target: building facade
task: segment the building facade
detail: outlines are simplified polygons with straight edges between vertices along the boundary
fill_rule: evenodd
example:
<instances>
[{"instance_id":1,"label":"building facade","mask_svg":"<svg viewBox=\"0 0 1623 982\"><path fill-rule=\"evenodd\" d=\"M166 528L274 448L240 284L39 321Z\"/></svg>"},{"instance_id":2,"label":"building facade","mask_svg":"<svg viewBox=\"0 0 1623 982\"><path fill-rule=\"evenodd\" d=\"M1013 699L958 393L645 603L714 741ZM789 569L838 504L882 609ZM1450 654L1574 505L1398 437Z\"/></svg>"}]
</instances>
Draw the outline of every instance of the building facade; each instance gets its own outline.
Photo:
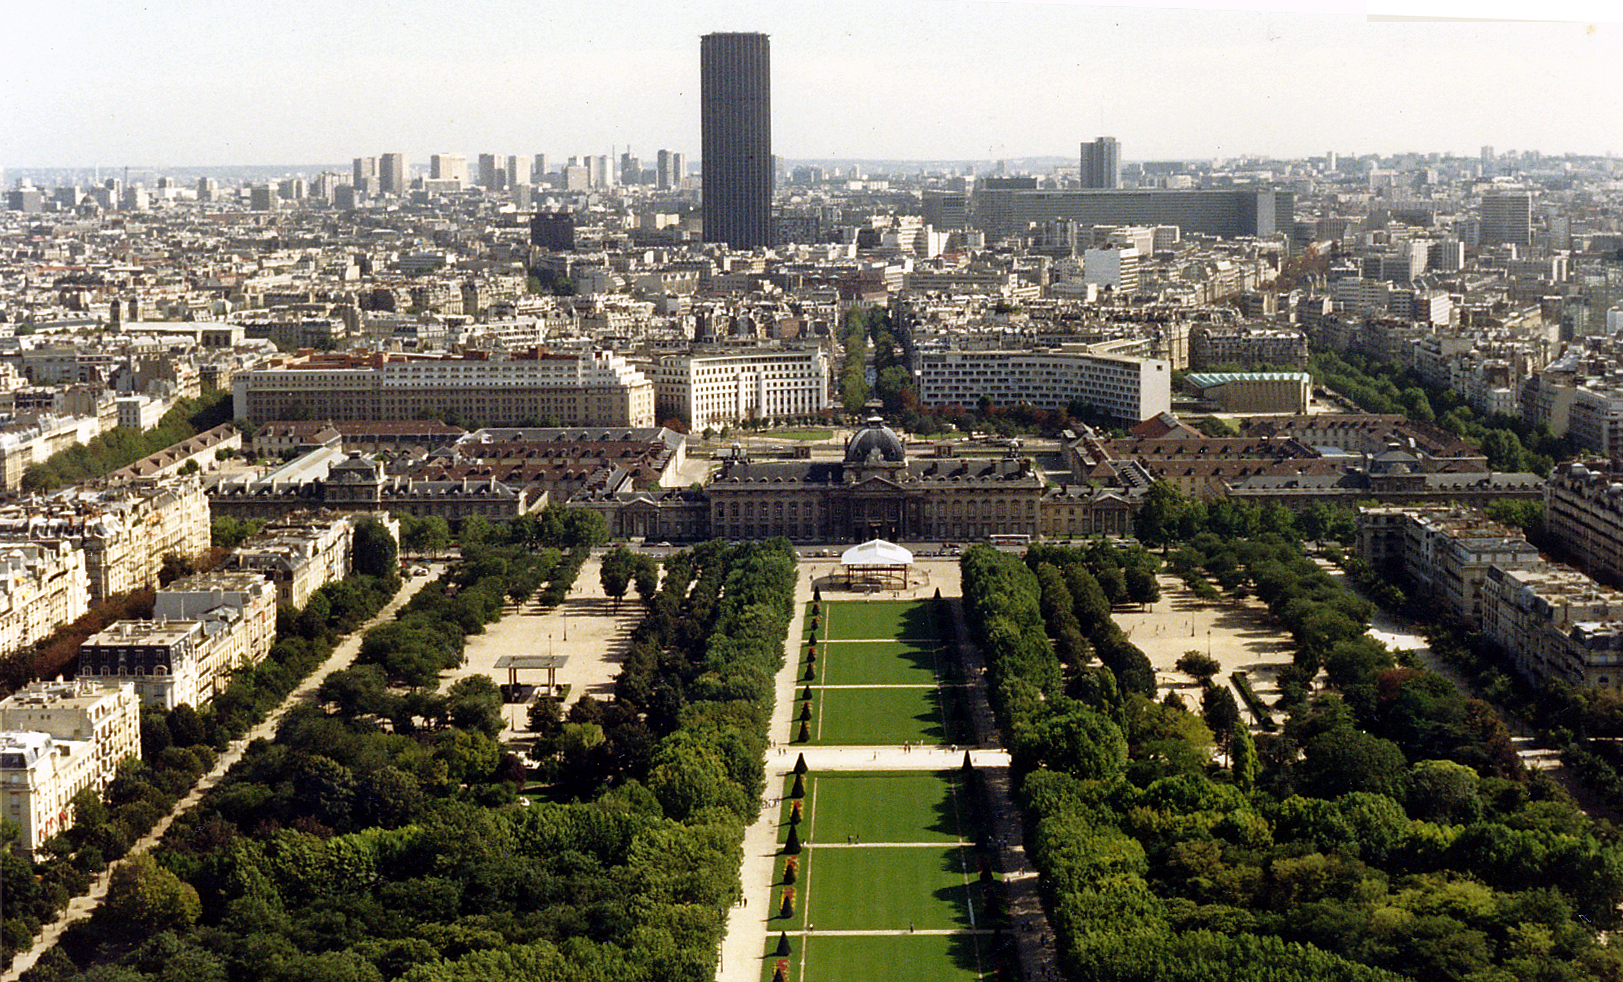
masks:
<instances>
[{"instance_id":1,"label":"building facade","mask_svg":"<svg viewBox=\"0 0 1623 982\"><path fill-rule=\"evenodd\" d=\"M1000 460L936 458L908 461L902 440L877 418L871 418L851 436L842 462L751 463L746 459L733 459L705 488L710 503L710 535L719 538L747 540L780 535L803 541L865 541L876 538L898 541L929 539L970 539L995 534L1039 534L1039 506L1046 484L1027 458L1012 454Z\"/></svg>"},{"instance_id":2,"label":"building facade","mask_svg":"<svg viewBox=\"0 0 1623 982\"><path fill-rule=\"evenodd\" d=\"M1098 354L1085 349L1059 349L1041 350L922 350L916 354L915 373L921 403L931 406L957 405L974 406L983 395L997 405L1029 404L1042 409L1063 409L1073 403L1082 403L1103 414L1133 423L1171 410L1171 372L1167 361Z\"/></svg>"},{"instance_id":3,"label":"building facade","mask_svg":"<svg viewBox=\"0 0 1623 982\"><path fill-rule=\"evenodd\" d=\"M1086 189L1117 189L1120 185L1120 145L1114 137L1100 137L1095 140L1081 144L1079 173L1082 187Z\"/></svg>"},{"instance_id":4,"label":"building facade","mask_svg":"<svg viewBox=\"0 0 1623 982\"><path fill-rule=\"evenodd\" d=\"M1592 576L1614 583L1623 583L1623 467L1601 459L1563 463L1556 467L1545 486L1545 525L1548 535L1577 566Z\"/></svg>"},{"instance_id":5,"label":"building facade","mask_svg":"<svg viewBox=\"0 0 1623 982\"><path fill-rule=\"evenodd\" d=\"M702 202L705 240L744 250L771 246L771 206L774 172L771 139L771 86L769 37L758 33L715 33L702 36L700 76L702 163Z\"/></svg>"},{"instance_id":6,"label":"building facade","mask_svg":"<svg viewBox=\"0 0 1623 982\"><path fill-rule=\"evenodd\" d=\"M83 789L97 787L97 761L92 744L86 741L60 740L46 733L35 731L0 731L0 786L4 793L4 817L16 823L22 832L21 843L30 853L40 848L48 839L71 826L73 821L72 798Z\"/></svg>"},{"instance_id":7,"label":"building facade","mask_svg":"<svg viewBox=\"0 0 1623 982\"><path fill-rule=\"evenodd\" d=\"M46 733L58 740L88 742L92 747L97 782L103 787L115 777L118 764L126 758L141 759L141 744L138 699L131 684L104 684L94 679L78 679L71 681L35 681L0 701L0 731L30 731Z\"/></svg>"},{"instance_id":8,"label":"building facade","mask_svg":"<svg viewBox=\"0 0 1623 982\"><path fill-rule=\"evenodd\" d=\"M746 420L767 420L812 415L829 408L829 364L826 352L820 347L780 349L755 349L733 353L669 355L643 370L654 381L657 406L678 413L694 428L734 424Z\"/></svg>"},{"instance_id":9,"label":"building facade","mask_svg":"<svg viewBox=\"0 0 1623 982\"><path fill-rule=\"evenodd\" d=\"M452 413L490 425L516 425L549 419L565 426L653 426L655 386L621 356L610 351L558 355L534 349L510 355L471 353L458 358L405 357L380 353L368 355L311 355L271 368L239 373L232 380L237 415L257 422L304 418L339 420L411 419L425 413Z\"/></svg>"}]
</instances>

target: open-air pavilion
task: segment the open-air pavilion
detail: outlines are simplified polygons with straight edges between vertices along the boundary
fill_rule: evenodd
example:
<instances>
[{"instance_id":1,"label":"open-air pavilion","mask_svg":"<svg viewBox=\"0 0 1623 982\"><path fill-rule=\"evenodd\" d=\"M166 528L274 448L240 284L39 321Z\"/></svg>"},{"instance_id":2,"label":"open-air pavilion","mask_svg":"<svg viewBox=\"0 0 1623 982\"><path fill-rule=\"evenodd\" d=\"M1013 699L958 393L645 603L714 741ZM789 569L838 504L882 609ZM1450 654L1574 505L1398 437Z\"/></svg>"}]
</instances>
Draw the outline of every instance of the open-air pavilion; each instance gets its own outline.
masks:
<instances>
[{"instance_id":1,"label":"open-air pavilion","mask_svg":"<svg viewBox=\"0 0 1623 982\"><path fill-rule=\"evenodd\" d=\"M498 670L506 669L508 673L510 691L518 691L520 671L543 671L547 672L546 691L549 696L556 692L556 672L568 663L568 655L512 655L499 657L493 667Z\"/></svg>"},{"instance_id":2,"label":"open-air pavilion","mask_svg":"<svg viewBox=\"0 0 1623 982\"><path fill-rule=\"evenodd\" d=\"M876 589L903 589L907 588L914 555L907 548L882 539L874 539L845 550L840 559L842 574L847 588L856 588L860 585L870 585Z\"/></svg>"}]
</instances>

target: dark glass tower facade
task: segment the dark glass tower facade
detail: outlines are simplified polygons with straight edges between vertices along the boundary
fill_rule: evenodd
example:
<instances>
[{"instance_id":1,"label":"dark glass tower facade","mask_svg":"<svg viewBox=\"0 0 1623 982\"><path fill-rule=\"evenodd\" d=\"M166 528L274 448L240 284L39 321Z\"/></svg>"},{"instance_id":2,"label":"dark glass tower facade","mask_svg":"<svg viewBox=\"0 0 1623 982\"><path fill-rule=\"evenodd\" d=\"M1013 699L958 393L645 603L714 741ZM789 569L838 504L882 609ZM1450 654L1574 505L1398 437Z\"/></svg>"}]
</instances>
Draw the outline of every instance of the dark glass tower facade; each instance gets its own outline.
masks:
<instances>
[{"instance_id":1,"label":"dark glass tower facade","mask_svg":"<svg viewBox=\"0 0 1623 982\"><path fill-rule=\"evenodd\" d=\"M1117 189L1120 185L1120 151L1118 141L1112 137L1099 137L1094 142L1081 144L1080 171L1081 187L1088 189Z\"/></svg>"},{"instance_id":2,"label":"dark glass tower facade","mask_svg":"<svg viewBox=\"0 0 1623 982\"><path fill-rule=\"evenodd\" d=\"M771 245L771 207L774 171L771 144L770 55L768 35L756 33L713 33L701 37L701 119L703 216L705 241L724 243L738 250Z\"/></svg>"}]
</instances>

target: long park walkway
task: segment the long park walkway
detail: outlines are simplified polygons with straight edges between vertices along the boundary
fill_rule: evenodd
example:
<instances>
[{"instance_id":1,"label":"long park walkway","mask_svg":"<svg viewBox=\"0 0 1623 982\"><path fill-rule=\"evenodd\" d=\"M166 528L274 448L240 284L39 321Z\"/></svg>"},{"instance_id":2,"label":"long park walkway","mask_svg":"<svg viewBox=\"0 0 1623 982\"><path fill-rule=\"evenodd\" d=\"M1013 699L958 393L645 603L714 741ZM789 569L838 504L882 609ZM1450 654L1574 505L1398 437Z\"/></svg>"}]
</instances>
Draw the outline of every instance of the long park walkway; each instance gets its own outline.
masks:
<instances>
[{"instance_id":1,"label":"long park walkway","mask_svg":"<svg viewBox=\"0 0 1623 982\"><path fill-rule=\"evenodd\" d=\"M1033 978L1048 978L1054 962L1034 876L1025 862L1019 814L1009 798L1008 755L998 747L973 645L960 639L958 651L940 638L966 638L957 596L933 604L934 585L956 594L956 565L940 564L928 590L914 592L914 602L854 600L827 587L815 631L809 628L814 587L809 578L799 584L785 667L779 676L762 814L745 835L741 902L731 912L717 977L720 982L767 982L781 965L787 978L884 977L896 981L990 977L1013 944L1019 964ZM792 803L786 797L802 755L806 765L804 814L797 833L808 843L799 860L794 914L782 917L784 845ZM977 882L991 876L991 866L1002 872L1006 933L986 920ZM977 773L986 804L979 808L963 793L965 755ZM936 612L952 618L955 630L937 632ZM809 679L806 638L818 637ZM813 706L801 741L802 706ZM780 934L792 954L777 956ZM977 815L987 818L990 826L977 834Z\"/></svg>"},{"instance_id":2,"label":"long park walkway","mask_svg":"<svg viewBox=\"0 0 1623 982\"><path fill-rule=\"evenodd\" d=\"M422 587L439 576L444 567L434 565L427 575L408 581L386 606L337 645L328 660L311 672L301 684L259 724L227 747L211 770L202 776L187 795L143 837L134 844L125 858L148 852L157 845L177 817L196 805L241 758L247 746L255 739L271 739L284 716L296 705L313 699L321 681L329 674L349 666L359 652L363 634L368 628L391 619ZM126 860L121 858L95 879L89 892L73 898L60 917L44 927L31 948L16 955L9 969L0 975L0 982L12 982L33 965L44 952L73 924L90 916L105 898L112 871Z\"/></svg>"}]
</instances>

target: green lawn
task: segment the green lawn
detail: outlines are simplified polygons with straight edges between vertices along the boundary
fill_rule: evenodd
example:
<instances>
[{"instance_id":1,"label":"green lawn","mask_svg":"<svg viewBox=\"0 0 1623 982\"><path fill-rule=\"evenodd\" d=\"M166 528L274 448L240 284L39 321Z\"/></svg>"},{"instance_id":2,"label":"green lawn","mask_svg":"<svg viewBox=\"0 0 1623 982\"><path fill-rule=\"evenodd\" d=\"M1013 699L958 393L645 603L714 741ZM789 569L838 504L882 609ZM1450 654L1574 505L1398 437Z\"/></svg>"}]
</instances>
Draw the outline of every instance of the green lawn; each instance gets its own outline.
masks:
<instances>
[{"instance_id":1,"label":"green lawn","mask_svg":"<svg viewBox=\"0 0 1623 982\"><path fill-rule=\"evenodd\" d=\"M819 644L817 662L821 683L831 685L932 684L937 681L935 652L932 645L893 641L839 642Z\"/></svg>"},{"instance_id":2,"label":"green lawn","mask_svg":"<svg viewBox=\"0 0 1623 982\"><path fill-rule=\"evenodd\" d=\"M992 977L993 961L989 951L992 937L965 935L906 935L902 936L836 936L790 937L791 955L785 959L788 982L819 980L880 980L884 982L955 982ZM770 935L763 963L763 980L770 980L780 959L775 956L777 934ZM980 975L976 966L984 964L985 976Z\"/></svg>"},{"instance_id":3,"label":"green lawn","mask_svg":"<svg viewBox=\"0 0 1623 982\"><path fill-rule=\"evenodd\" d=\"M810 727L813 744L836 745L869 745L946 742L937 705L938 694L936 688L881 688L827 689L813 687L813 716ZM819 675L823 669L819 659Z\"/></svg>"},{"instance_id":4,"label":"green lawn","mask_svg":"<svg viewBox=\"0 0 1623 982\"><path fill-rule=\"evenodd\" d=\"M815 836L819 842L845 843L848 836L856 836L866 843L895 842L951 842L972 838L971 811L966 804L953 801L958 783L957 771L931 772L814 773L806 775L806 818L801 833ZM788 799L780 815L780 842L787 837ZM782 793L786 796L793 784L792 775L783 784Z\"/></svg>"},{"instance_id":5,"label":"green lawn","mask_svg":"<svg viewBox=\"0 0 1623 982\"><path fill-rule=\"evenodd\" d=\"M796 441L825 441L833 438L833 431L826 429L793 429L791 430L769 431L762 434L765 438Z\"/></svg>"},{"instance_id":6,"label":"green lawn","mask_svg":"<svg viewBox=\"0 0 1623 982\"><path fill-rule=\"evenodd\" d=\"M890 601L877 599L856 601L824 601L819 617L821 623L816 633L821 637L849 640L892 639L913 640L930 640L936 638L931 611L933 604L932 600L912 600ZM810 633L811 616L808 608L806 631Z\"/></svg>"},{"instance_id":7,"label":"green lawn","mask_svg":"<svg viewBox=\"0 0 1623 982\"><path fill-rule=\"evenodd\" d=\"M802 852L799 879L796 884L797 909L792 919L773 918L768 931L802 928L808 920L820 930L906 930L911 921L918 929L969 929L968 889L974 887L978 868L972 847L813 847ZM779 886L774 889L775 903L784 888ZM977 891L976 906L979 915L980 898ZM965 867L970 878L966 887Z\"/></svg>"}]
</instances>

